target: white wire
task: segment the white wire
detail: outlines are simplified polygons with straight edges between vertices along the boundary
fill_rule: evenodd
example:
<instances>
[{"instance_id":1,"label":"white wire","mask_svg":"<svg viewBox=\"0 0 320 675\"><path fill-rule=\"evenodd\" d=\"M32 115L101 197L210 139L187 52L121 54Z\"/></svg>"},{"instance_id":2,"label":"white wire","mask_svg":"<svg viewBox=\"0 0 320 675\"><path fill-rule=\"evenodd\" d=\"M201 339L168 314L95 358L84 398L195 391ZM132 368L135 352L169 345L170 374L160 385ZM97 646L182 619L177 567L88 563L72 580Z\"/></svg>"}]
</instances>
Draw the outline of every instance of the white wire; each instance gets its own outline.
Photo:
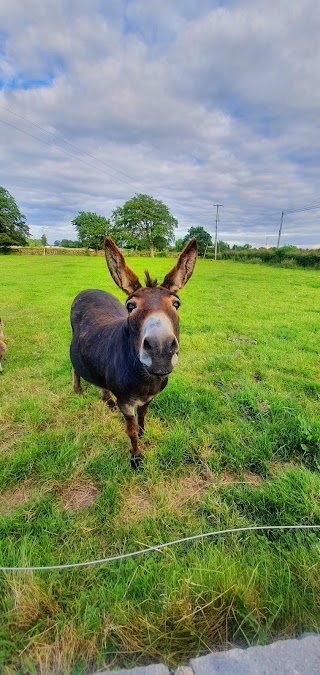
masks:
<instances>
[{"instance_id":1,"label":"white wire","mask_svg":"<svg viewBox=\"0 0 320 675\"><path fill-rule=\"evenodd\" d=\"M115 561L129 558L153 551L157 551L177 544L217 535L232 533L251 531L274 530L316 529L320 529L320 525L267 525L263 526L256 526L235 528L199 534L156 545L143 549L129 553L117 555L105 558L77 563L72 563L59 565L45 566L26 566L18 567L0 566L0 571L34 571L57 570L83 567L93 565L98 565Z\"/></svg>"}]
</instances>

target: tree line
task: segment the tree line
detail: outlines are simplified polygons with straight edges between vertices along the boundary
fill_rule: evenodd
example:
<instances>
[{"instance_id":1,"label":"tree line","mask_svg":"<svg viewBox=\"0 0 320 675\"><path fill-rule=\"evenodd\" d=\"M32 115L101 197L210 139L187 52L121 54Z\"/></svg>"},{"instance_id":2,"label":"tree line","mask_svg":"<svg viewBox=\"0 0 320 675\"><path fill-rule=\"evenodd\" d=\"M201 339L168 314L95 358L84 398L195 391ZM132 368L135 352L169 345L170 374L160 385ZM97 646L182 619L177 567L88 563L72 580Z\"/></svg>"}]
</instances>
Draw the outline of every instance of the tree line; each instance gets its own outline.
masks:
<instances>
[{"instance_id":1,"label":"tree line","mask_svg":"<svg viewBox=\"0 0 320 675\"><path fill-rule=\"evenodd\" d=\"M174 229L178 226L178 222L164 203L146 194L137 194L114 210L109 219L93 212L80 211L71 222L77 233L77 240L65 239L55 241L53 245L69 248L83 247L98 250L103 248L105 236L111 236L118 246L133 250L149 250L152 256L155 250L162 251L169 248L180 251L188 240L193 236L197 236L200 255L204 253L206 247L212 245L211 235L201 227L191 227L185 237L175 242ZM39 239L30 239L30 232L25 217L19 209L12 195L4 188L0 186L0 247L19 246L46 246L48 242L45 232Z\"/></svg>"},{"instance_id":2,"label":"tree line","mask_svg":"<svg viewBox=\"0 0 320 675\"><path fill-rule=\"evenodd\" d=\"M55 241L53 245L68 248L83 248L99 250L103 248L105 237L110 235L119 247L139 251L148 249L152 256L155 251L173 250L180 252L191 237L197 237L199 255L213 256L212 250L213 244L211 236L202 226L190 227L185 237L174 240L174 230L178 224L177 219L170 213L169 209L163 202L145 194L137 194L113 211L109 219L93 212L80 211L71 222L78 235L76 240L64 239ZM48 242L45 232L39 239L30 239L30 232L25 217L20 211L12 195L4 188L0 186L0 251L11 246L46 246ZM220 240L218 244L218 257L257 262L258 258L265 262L277 261L288 258L300 265L307 265L309 259L302 250L299 256L293 252L300 250L293 246L265 249L252 249L250 244L230 246L228 243ZM319 256L317 253L311 261L316 267L319 263Z\"/></svg>"}]
</instances>

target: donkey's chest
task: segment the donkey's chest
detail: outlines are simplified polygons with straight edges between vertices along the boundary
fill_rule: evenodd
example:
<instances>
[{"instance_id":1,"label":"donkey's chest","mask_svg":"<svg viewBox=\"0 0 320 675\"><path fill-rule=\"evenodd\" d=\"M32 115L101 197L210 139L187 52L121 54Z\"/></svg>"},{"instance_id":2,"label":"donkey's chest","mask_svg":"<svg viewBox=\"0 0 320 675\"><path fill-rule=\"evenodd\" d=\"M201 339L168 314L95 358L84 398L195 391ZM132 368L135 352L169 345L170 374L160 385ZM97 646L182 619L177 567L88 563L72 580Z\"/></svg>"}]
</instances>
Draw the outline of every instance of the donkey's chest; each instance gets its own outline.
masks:
<instances>
[{"instance_id":1,"label":"donkey's chest","mask_svg":"<svg viewBox=\"0 0 320 675\"><path fill-rule=\"evenodd\" d=\"M130 405L140 407L150 403L151 400L164 389L168 382L168 378L167 377L157 380L146 385L139 387L139 389L131 392L129 401Z\"/></svg>"},{"instance_id":2,"label":"donkey's chest","mask_svg":"<svg viewBox=\"0 0 320 675\"><path fill-rule=\"evenodd\" d=\"M144 399L136 398L130 399L130 405L132 405L134 407L141 407L149 403L153 399L156 394L154 396L148 397Z\"/></svg>"}]
</instances>

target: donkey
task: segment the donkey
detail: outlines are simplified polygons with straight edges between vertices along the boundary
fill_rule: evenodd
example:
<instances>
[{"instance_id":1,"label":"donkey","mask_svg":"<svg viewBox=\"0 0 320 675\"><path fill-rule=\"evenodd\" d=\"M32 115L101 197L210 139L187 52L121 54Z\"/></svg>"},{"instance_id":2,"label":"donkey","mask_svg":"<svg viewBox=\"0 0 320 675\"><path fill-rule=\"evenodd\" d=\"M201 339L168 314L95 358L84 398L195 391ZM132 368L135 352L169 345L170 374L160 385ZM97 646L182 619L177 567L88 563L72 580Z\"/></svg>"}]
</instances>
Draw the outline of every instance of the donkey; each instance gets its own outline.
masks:
<instances>
[{"instance_id":1,"label":"donkey","mask_svg":"<svg viewBox=\"0 0 320 675\"><path fill-rule=\"evenodd\" d=\"M4 353L6 352L7 348L5 343L0 339L0 373L2 373L2 361L4 357ZM4 337L4 323L2 319L0 317L0 338L5 338Z\"/></svg>"},{"instance_id":2,"label":"donkey","mask_svg":"<svg viewBox=\"0 0 320 675\"><path fill-rule=\"evenodd\" d=\"M185 286L192 274L197 256L197 242L194 237L186 245L173 268L169 271L161 285L151 279L149 273L145 272L146 284L144 288L135 274L127 265L121 252L110 237L105 238L106 261L113 280L128 296L125 307L113 295L103 291L91 289L80 292L71 306L71 323L73 334L70 351L70 355L73 368L73 389L78 395L82 393L81 378L102 389L102 398L111 408L115 408L117 403L126 420L126 430L131 442L131 464L134 469L142 462L138 439L144 432L144 421L150 401L167 386L169 375L178 362L179 342L179 319L177 311L181 303L177 291ZM137 406L137 420L133 411Z\"/></svg>"}]
</instances>

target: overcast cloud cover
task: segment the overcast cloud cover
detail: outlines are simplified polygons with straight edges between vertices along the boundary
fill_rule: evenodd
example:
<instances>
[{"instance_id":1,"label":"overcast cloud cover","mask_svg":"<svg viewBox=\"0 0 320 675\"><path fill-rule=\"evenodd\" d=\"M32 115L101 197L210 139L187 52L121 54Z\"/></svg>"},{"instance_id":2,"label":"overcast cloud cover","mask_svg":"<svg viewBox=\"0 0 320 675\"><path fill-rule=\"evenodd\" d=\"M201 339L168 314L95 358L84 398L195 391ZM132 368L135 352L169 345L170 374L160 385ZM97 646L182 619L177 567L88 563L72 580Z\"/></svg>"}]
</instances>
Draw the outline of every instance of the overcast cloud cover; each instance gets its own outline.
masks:
<instances>
[{"instance_id":1,"label":"overcast cloud cover","mask_svg":"<svg viewBox=\"0 0 320 675\"><path fill-rule=\"evenodd\" d=\"M50 243L63 237L76 238L71 220L79 210L91 210L109 217L113 209L138 192L146 192L164 201L179 221L177 236L183 236L191 225L201 225L213 233L215 202L221 203L220 237L231 244L247 242L260 245L276 243L281 211L320 203L319 136L320 104L320 3L313 0L247 0L219 2L204 0L43 0L2 0L0 4L0 121L1 172L0 183L12 193L36 237L45 231ZM283 243L320 245L320 209L298 214L285 213ZM39 128L66 140L69 145Z\"/></svg>"}]
</instances>

